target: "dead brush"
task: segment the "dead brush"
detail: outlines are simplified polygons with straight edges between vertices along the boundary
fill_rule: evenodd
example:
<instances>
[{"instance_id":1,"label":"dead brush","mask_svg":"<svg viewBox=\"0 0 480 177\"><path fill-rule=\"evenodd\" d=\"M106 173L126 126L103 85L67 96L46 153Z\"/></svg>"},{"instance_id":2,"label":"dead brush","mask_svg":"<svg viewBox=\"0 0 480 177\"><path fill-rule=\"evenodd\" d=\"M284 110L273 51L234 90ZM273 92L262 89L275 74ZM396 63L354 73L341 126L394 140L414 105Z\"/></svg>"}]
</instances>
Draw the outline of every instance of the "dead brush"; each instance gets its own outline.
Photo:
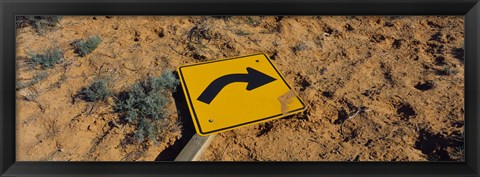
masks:
<instances>
[{"instance_id":1,"label":"dead brush","mask_svg":"<svg viewBox=\"0 0 480 177\"><path fill-rule=\"evenodd\" d=\"M44 71L39 71L32 79L28 81L17 81L16 86L16 90L18 90L26 88L36 84L43 80L48 76L48 72Z\"/></svg>"},{"instance_id":2,"label":"dead brush","mask_svg":"<svg viewBox=\"0 0 480 177\"><path fill-rule=\"evenodd\" d=\"M73 64L73 62L71 61L67 62L64 62L62 63L63 69L62 73L58 79L53 83L48 86L46 90L50 90L52 89L59 88L66 82L68 78L67 71L69 66Z\"/></svg>"},{"instance_id":3,"label":"dead brush","mask_svg":"<svg viewBox=\"0 0 480 177\"><path fill-rule=\"evenodd\" d=\"M191 28L187 35L187 42L186 40L187 45L185 49L188 50L184 53L186 54L192 52L191 56L196 59L199 60L206 60L206 55L208 52L208 46L204 44L205 39L209 44L213 37L210 33L210 27L206 24L205 23L205 19L202 19L201 21L197 23L194 27Z\"/></svg>"},{"instance_id":4,"label":"dead brush","mask_svg":"<svg viewBox=\"0 0 480 177\"><path fill-rule=\"evenodd\" d=\"M309 47L305 42L301 42L296 45L292 47L292 51L296 54L301 51L303 51L309 49Z\"/></svg>"},{"instance_id":5,"label":"dead brush","mask_svg":"<svg viewBox=\"0 0 480 177\"><path fill-rule=\"evenodd\" d=\"M450 66L444 66L443 68L436 71L436 74L438 75L447 76L454 75L458 72L455 70L456 69Z\"/></svg>"},{"instance_id":6,"label":"dead brush","mask_svg":"<svg viewBox=\"0 0 480 177\"><path fill-rule=\"evenodd\" d=\"M212 38L212 37L209 33L210 28L205 24L201 23L200 23L192 27L188 33L187 38L188 42L191 43L202 44L203 39L204 40L208 40L209 43Z\"/></svg>"},{"instance_id":7,"label":"dead brush","mask_svg":"<svg viewBox=\"0 0 480 177\"><path fill-rule=\"evenodd\" d=\"M251 33L247 31L243 30L239 29L241 30L237 30L235 33L240 36L244 36L252 34Z\"/></svg>"},{"instance_id":8,"label":"dead brush","mask_svg":"<svg viewBox=\"0 0 480 177\"><path fill-rule=\"evenodd\" d=\"M59 22L62 17L63 16L16 16L16 28L22 28L27 26L31 26L38 34L42 35L58 26Z\"/></svg>"},{"instance_id":9,"label":"dead brush","mask_svg":"<svg viewBox=\"0 0 480 177\"><path fill-rule=\"evenodd\" d=\"M260 21L251 16L248 16L247 19L247 23L252 26L256 27L256 26L260 25Z\"/></svg>"},{"instance_id":10,"label":"dead brush","mask_svg":"<svg viewBox=\"0 0 480 177\"><path fill-rule=\"evenodd\" d=\"M38 91L36 89L32 88L26 88L24 89L20 89L22 90L18 91L18 96L22 99L28 101L35 101L35 100L38 96Z\"/></svg>"},{"instance_id":11,"label":"dead brush","mask_svg":"<svg viewBox=\"0 0 480 177\"><path fill-rule=\"evenodd\" d=\"M343 138L347 138L346 137L344 134L343 128L345 124L347 121L352 119L362 113L368 112L371 111L371 110L364 106L360 106L360 107L355 108L355 111L350 112L349 116L344 120L343 121L340 126L340 133Z\"/></svg>"}]
</instances>

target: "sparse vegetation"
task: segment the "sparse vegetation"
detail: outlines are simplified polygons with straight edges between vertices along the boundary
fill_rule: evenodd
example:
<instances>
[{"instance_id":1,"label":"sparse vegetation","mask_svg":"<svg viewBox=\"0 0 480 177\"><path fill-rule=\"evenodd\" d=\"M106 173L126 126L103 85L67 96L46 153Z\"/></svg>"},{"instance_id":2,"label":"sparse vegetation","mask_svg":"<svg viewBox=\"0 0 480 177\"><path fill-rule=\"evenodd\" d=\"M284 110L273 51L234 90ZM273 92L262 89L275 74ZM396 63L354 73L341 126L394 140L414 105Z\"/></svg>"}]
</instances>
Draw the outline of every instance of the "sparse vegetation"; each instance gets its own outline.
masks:
<instances>
[{"instance_id":1,"label":"sparse vegetation","mask_svg":"<svg viewBox=\"0 0 480 177\"><path fill-rule=\"evenodd\" d=\"M340 126L340 133L342 137L345 137L343 129L345 123L349 120L355 117L361 113L369 112L370 111L367 107L363 106L360 106L356 108L355 107L356 111L350 113L348 117L345 117L347 118L343 120Z\"/></svg>"},{"instance_id":2,"label":"sparse vegetation","mask_svg":"<svg viewBox=\"0 0 480 177\"><path fill-rule=\"evenodd\" d=\"M33 85L46 78L48 74L46 71L41 71L37 73L34 78L28 81L20 82L22 81L20 81L16 83L16 88L17 90L25 88Z\"/></svg>"},{"instance_id":3,"label":"sparse vegetation","mask_svg":"<svg viewBox=\"0 0 480 177\"><path fill-rule=\"evenodd\" d=\"M302 42L301 42L296 45L292 47L293 52L295 53L299 51L302 51L308 49L308 45L306 43Z\"/></svg>"},{"instance_id":4,"label":"sparse vegetation","mask_svg":"<svg viewBox=\"0 0 480 177\"><path fill-rule=\"evenodd\" d=\"M242 36L246 35L250 35L251 33L247 31L243 30L238 30L237 29L236 34Z\"/></svg>"},{"instance_id":5,"label":"sparse vegetation","mask_svg":"<svg viewBox=\"0 0 480 177\"><path fill-rule=\"evenodd\" d=\"M231 16L212 16L212 18L218 19L229 20L233 17Z\"/></svg>"},{"instance_id":6,"label":"sparse vegetation","mask_svg":"<svg viewBox=\"0 0 480 177\"><path fill-rule=\"evenodd\" d=\"M207 25L203 23L199 23L201 24L196 25L188 32L187 39L189 42L189 43L193 42L199 44L201 44L203 40L208 40L209 42L212 38L212 37L209 32L209 27L207 27Z\"/></svg>"},{"instance_id":7,"label":"sparse vegetation","mask_svg":"<svg viewBox=\"0 0 480 177\"><path fill-rule=\"evenodd\" d=\"M38 96L38 91L35 89L23 89L19 91L20 95L19 93L21 99L28 101L35 101L35 100Z\"/></svg>"},{"instance_id":8,"label":"sparse vegetation","mask_svg":"<svg viewBox=\"0 0 480 177\"><path fill-rule=\"evenodd\" d=\"M317 36L314 40L316 45L320 48L323 48L323 43L324 39L323 36Z\"/></svg>"},{"instance_id":9,"label":"sparse vegetation","mask_svg":"<svg viewBox=\"0 0 480 177\"><path fill-rule=\"evenodd\" d=\"M50 30L58 24L60 19L63 17L61 16L17 16L16 19L16 27L18 28L22 28L27 26L31 26L37 33L42 34Z\"/></svg>"},{"instance_id":10,"label":"sparse vegetation","mask_svg":"<svg viewBox=\"0 0 480 177\"><path fill-rule=\"evenodd\" d=\"M93 103L89 105L90 108L87 107L86 109L89 109L87 115L90 115L98 103L106 102L108 97L109 97L113 94L112 93L109 88L108 84L108 80L107 78L103 78L99 79L97 78L87 87L82 88L73 98L73 103L75 103L76 98L80 97L80 98L86 102Z\"/></svg>"},{"instance_id":11,"label":"sparse vegetation","mask_svg":"<svg viewBox=\"0 0 480 177\"><path fill-rule=\"evenodd\" d=\"M169 102L167 95L170 91L174 91L179 82L172 73L171 71L165 71L160 77L150 77L133 85L129 90L118 95L114 107L114 111L120 113L123 122L135 125L136 127L133 137L138 143L149 141L156 143L163 138L161 136L167 122L161 121L169 115L169 114L165 107Z\"/></svg>"},{"instance_id":12,"label":"sparse vegetation","mask_svg":"<svg viewBox=\"0 0 480 177\"><path fill-rule=\"evenodd\" d=\"M247 23L253 26L257 26L261 23L259 21L250 16L248 16L247 19Z\"/></svg>"},{"instance_id":13,"label":"sparse vegetation","mask_svg":"<svg viewBox=\"0 0 480 177\"><path fill-rule=\"evenodd\" d=\"M82 89L78 94L84 101L91 102L104 101L111 95L111 91L108 87L108 80L106 79L95 79L91 85L87 87Z\"/></svg>"},{"instance_id":14,"label":"sparse vegetation","mask_svg":"<svg viewBox=\"0 0 480 177\"><path fill-rule=\"evenodd\" d=\"M446 76L451 75L453 75L457 73L457 70L456 72L455 68L452 67L447 65L448 66L444 66L442 69L438 70L437 69L437 74L440 75Z\"/></svg>"},{"instance_id":15,"label":"sparse vegetation","mask_svg":"<svg viewBox=\"0 0 480 177\"><path fill-rule=\"evenodd\" d=\"M204 43L205 40L209 43L213 37L212 36L211 34L209 25L207 24L205 19L201 19L194 27L193 26L187 34L187 49L189 49L192 53L191 57L201 61L206 60L207 47Z\"/></svg>"},{"instance_id":16,"label":"sparse vegetation","mask_svg":"<svg viewBox=\"0 0 480 177\"><path fill-rule=\"evenodd\" d=\"M16 94L18 148L17 160L125 160L130 161L153 160L158 161L173 160L195 131L184 94L178 86L176 73L160 71L188 64L265 52L290 85L289 92L270 101L280 103L281 113L287 113L291 100L297 98L302 100L305 109L300 113L276 120L249 126L246 138L225 139L230 142L228 146L212 143L200 160L322 160L387 161L457 160L462 161L465 157L463 140L460 135L465 126L464 89L463 17L445 17L406 18L393 21L384 17L333 17L267 16L165 17L143 17L67 16L52 26L46 25L42 30L51 29L41 36L28 21L17 21ZM277 142L268 142L263 146L254 147L256 139L273 139L290 136L293 131L303 138L295 138L289 143L275 144L281 149L287 149L287 153L268 152L268 147ZM54 61L47 58L48 49L61 51L63 60ZM301 145L320 144L306 148L316 154L295 153L306 147L290 147L291 143ZM243 82L225 87L241 90L242 94L256 93L245 90ZM97 34L98 45L81 49ZM207 124L219 124L215 117L207 118ZM271 65L253 60L252 66ZM442 32L439 40L429 40L438 32ZM255 155L234 154L248 150ZM34 137L30 139L32 127L36 127ZM101 23L105 26L89 32ZM240 106L239 112L250 107ZM232 133L247 133L243 129ZM232 70L231 74L244 74ZM89 139L85 143L77 139Z\"/></svg>"},{"instance_id":17,"label":"sparse vegetation","mask_svg":"<svg viewBox=\"0 0 480 177\"><path fill-rule=\"evenodd\" d=\"M58 49L50 49L45 52L46 53L38 54L32 54L31 57L31 62L36 65L39 65L44 69L53 67L54 65L62 61L63 61L63 53L60 49L56 48Z\"/></svg>"},{"instance_id":18,"label":"sparse vegetation","mask_svg":"<svg viewBox=\"0 0 480 177\"><path fill-rule=\"evenodd\" d=\"M101 42L101 41L100 37L96 36L92 36L85 40L76 40L71 44L73 47L75 51L74 52L78 54L78 55L82 57L88 54L89 54L95 50Z\"/></svg>"}]
</instances>

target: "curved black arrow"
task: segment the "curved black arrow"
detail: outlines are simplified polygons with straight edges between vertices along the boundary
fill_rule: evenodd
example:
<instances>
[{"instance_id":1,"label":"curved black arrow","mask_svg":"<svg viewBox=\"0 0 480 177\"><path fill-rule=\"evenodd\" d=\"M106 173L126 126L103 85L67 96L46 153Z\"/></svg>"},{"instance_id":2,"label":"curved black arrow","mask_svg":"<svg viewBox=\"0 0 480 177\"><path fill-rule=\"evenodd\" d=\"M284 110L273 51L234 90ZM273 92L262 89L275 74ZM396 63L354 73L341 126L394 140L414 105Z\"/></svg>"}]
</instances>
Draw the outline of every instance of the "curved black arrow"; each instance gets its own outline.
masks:
<instances>
[{"instance_id":1,"label":"curved black arrow","mask_svg":"<svg viewBox=\"0 0 480 177\"><path fill-rule=\"evenodd\" d=\"M276 79L269 76L252 68L246 67L247 74L231 74L222 76L216 79L207 86L207 87L197 99L198 100L209 105L219 92L226 86L231 83L236 82L247 82L248 84L246 88L249 91L269 83L276 80Z\"/></svg>"}]
</instances>

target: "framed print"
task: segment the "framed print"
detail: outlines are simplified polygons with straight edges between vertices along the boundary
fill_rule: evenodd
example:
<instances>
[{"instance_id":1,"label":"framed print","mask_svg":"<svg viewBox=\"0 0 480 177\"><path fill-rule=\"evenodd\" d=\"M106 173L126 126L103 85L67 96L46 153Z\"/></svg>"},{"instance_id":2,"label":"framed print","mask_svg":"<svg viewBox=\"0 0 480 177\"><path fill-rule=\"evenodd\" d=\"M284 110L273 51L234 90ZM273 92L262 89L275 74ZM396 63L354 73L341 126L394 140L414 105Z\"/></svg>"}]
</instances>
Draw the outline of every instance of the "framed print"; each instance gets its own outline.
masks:
<instances>
[{"instance_id":1,"label":"framed print","mask_svg":"<svg viewBox=\"0 0 480 177\"><path fill-rule=\"evenodd\" d=\"M174 1L73 1L2 1L1 68L1 160L0 169L2 176L198 176L276 176L280 175L293 176L478 176L478 82L479 1L309 1Z\"/></svg>"}]
</instances>

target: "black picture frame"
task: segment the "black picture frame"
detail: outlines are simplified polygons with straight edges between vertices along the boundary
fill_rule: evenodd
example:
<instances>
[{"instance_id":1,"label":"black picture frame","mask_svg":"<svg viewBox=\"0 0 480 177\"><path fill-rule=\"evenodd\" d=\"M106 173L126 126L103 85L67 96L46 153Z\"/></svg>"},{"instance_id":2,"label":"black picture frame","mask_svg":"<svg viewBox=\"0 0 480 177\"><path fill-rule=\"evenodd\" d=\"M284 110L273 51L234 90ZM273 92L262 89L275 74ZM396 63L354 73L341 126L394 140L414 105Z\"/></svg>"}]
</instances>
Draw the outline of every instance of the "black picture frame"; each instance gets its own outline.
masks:
<instances>
[{"instance_id":1,"label":"black picture frame","mask_svg":"<svg viewBox=\"0 0 480 177\"><path fill-rule=\"evenodd\" d=\"M101 1L89 0L20 0L16 1L8 0L0 0L1 19L0 52L1 56L0 65L0 82L1 88L0 99L0 172L1 176L185 176L342 176L479 176L480 172L479 121L479 97L478 93L480 48L480 4L478 0L300 0L296 1L292 0L176 0L105 0ZM119 162L15 162L15 155L15 19L15 15L460 15L465 17L465 158L465 162Z\"/></svg>"}]
</instances>

